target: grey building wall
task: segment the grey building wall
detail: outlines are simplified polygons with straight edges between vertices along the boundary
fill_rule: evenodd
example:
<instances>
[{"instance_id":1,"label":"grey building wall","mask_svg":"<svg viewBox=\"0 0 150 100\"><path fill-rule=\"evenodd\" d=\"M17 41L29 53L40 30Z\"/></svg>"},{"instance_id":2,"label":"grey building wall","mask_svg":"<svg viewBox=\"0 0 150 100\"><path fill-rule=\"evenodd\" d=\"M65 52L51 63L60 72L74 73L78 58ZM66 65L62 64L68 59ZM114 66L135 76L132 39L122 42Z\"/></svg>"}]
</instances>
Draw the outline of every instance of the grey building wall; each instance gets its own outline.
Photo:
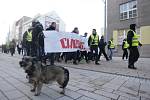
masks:
<instances>
[{"instance_id":1,"label":"grey building wall","mask_svg":"<svg viewBox=\"0 0 150 100\"><path fill-rule=\"evenodd\" d=\"M133 0L107 0L107 31L108 37L106 38L110 39L113 35L113 30L128 29L130 24L135 23L136 23L138 27L143 26L150 26L150 0L137 0L137 17L132 19L124 20L120 20L120 4L122 4ZM143 46L140 50L141 57L150 57L150 45L143 45ZM115 56L122 56L122 51L121 46L118 46L117 51L115 54Z\"/></svg>"},{"instance_id":2,"label":"grey building wall","mask_svg":"<svg viewBox=\"0 0 150 100\"><path fill-rule=\"evenodd\" d=\"M20 42L22 40L22 36L23 32L22 34L23 28L23 23L31 19L30 17L24 16L16 22L16 26L19 26L18 31L19 32L18 35L18 42Z\"/></svg>"},{"instance_id":3,"label":"grey building wall","mask_svg":"<svg viewBox=\"0 0 150 100\"><path fill-rule=\"evenodd\" d=\"M150 26L150 0L138 0L138 6L137 4L138 9L139 13L138 11L138 18L140 27L141 26Z\"/></svg>"},{"instance_id":4,"label":"grey building wall","mask_svg":"<svg viewBox=\"0 0 150 100\"><path fill-rule=\"evenodd\" d=\"M108 38L109 40L112 35L113 31L113 30L122 29L128 29L130 24L135 23L136 23L138 27L143 26L145 26L150 25L150 0L137 0L137 10L138 14L136 18L125 20L120 20L120 4L122 4L133 0L107 0L107 30Z\"/></svg>"}]
</instances>

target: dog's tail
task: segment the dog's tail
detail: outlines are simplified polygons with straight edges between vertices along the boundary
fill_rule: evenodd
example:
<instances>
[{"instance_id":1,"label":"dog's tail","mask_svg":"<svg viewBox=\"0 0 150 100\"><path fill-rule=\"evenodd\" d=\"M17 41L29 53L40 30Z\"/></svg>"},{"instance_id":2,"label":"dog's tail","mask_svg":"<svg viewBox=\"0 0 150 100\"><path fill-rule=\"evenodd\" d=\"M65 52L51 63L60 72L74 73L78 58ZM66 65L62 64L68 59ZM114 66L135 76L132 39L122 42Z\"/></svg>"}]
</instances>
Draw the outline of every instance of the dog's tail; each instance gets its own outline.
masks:
<instances>
[{"instance_id":1,"label":"dog's tail","mask_svg":"<svg viewBox=\"0 0 150 100\"><path fill-rule=\"evenodd\" d=\"M64 69L64 80L63 87L61 88L65 88L67 85L69 81L69 70L65 68Z\"/></svg>"}]
</instances>

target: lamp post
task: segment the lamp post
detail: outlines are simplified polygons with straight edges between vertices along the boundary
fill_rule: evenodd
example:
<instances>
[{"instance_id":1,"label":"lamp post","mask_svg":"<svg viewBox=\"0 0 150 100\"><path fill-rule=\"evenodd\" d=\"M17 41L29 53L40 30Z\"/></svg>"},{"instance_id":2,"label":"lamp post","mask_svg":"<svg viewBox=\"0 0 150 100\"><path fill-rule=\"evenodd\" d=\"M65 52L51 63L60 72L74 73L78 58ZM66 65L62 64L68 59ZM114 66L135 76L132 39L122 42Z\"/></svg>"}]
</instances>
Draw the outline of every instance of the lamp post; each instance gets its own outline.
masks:
<instances>
[{"instance_id":1,"label":"lamp post","mask_svg":"<svg viewBox=\"0 0 150 100\"><path fill-rule=\"evenodd\" d=\"M106 13L107 15L106 10L106 8L107 0L102 0L104 4L104 29L105 39L106 43L108 41L107 32L107 18Z\"/></svg>"}]
</instances>

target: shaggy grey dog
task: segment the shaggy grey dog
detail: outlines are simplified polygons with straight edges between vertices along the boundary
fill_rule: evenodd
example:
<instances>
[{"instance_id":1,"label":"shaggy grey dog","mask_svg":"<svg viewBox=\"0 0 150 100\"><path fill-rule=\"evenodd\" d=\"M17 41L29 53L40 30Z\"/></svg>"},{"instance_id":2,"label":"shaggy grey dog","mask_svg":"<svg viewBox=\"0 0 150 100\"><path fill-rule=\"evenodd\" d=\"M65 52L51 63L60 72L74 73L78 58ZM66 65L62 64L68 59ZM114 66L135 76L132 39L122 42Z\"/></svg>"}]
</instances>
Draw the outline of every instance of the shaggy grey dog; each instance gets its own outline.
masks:
<instances>
[{"instance_id":1,"label":"shaggy grey dog","mask_svg":"<svg viewBox=\"0 0 150 100\"><path fill-rule=\"evenodd\" d=\"M35 96L36 96L40 95L43 83L48 84L54 81L56 81L60 86L61 89L62 87L62 91L59 93L63 94L65 93L65 89L68 83L69 79L69 73L68 69L65 68L60 66L52 65L46 65L40 61L39 62L36 58L32 57L26 56L21 59L23 60L19 62L21 68L22 67L24 69L27 74L29 78L30 83L32 80L33 87L34 88L30 90L33 92L35 92Z\"/></svg>"}]
</instances>

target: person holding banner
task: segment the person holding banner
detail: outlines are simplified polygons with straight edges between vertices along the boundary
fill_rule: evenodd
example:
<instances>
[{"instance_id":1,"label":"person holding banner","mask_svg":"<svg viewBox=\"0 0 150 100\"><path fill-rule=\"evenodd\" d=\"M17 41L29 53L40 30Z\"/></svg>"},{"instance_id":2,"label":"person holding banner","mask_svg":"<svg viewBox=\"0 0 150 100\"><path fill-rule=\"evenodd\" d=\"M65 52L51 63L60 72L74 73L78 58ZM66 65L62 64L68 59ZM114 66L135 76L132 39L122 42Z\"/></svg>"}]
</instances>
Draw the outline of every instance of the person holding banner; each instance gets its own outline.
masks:
<instances>
[{"instance_id":1,"label":"person holding banner","mask_svg":"<svg viewBox=\"0 0 150 100\"><path fill-rule=\"evenodd\" d=\"M44 52L42 51L45 51L41 49L45 48L41 45L43 43L41 43L44 39L44 37L42 41L41 36L42 33L43 35L43 27L41 23L37 20L33 20L32 23L32 44L31 49L32 47L31 51L31 53L32 51L31 56L36 57L38 57L40 59Z\"/></svg>"},{"instance_id":2,"label":"person holding banner","mask_svg":"<svg viewBox=\"0 0 150 100\"><path fill-rule=\"evenodd\" d=\"M73 58L73 64L77 65L77 63L78 65L77 60L79 61L80 60L79 55L80 55L80 51L78 50L74 52L65 52L65 62L66 64L68 60L72 60ZM79 31L77 27L75 27L73 31L71 33L75 34L79 34Z\"/></svg>"},{"instance_id":3,"label":"person holding banner","mask_svg":"<svg viewBox=\"0 0 150 100\"><path fill-rule=\"evenodd\" d=\"M98 60L98 46L99 40L99 36L96 31L96 29L93 29L92 33L89 38L88 40L88 44L90 48L91 54L91 58L93 58L94 57L94 53L95 51L95 64L98 65L99 65Z\"/></svg>"},{"instance_id":4,"label":"person holding banner","mask_svg":"<svg viewBox=\"0 0 150 100\"><path fill-rule=\"evenodd\" d=\"M54 65L54 53L47 53L47 56L50 61L50 65ZM56 29L56 23L54 22L52 22L50 26L45 30L48 31L55 31Z\"/></svg>"},{"instance_id":5,"label":"person holding banner","mask_svg":"<svg viewBox=\"0 0 150 100\"><path fill-rule=\"evenodd\" d=\"M79 55L80 57L80 51L78 50L75 52L73 52L73 64L77 65L77 63L78 65L77 60L79 61L80 60ZM79 31L77 27L75 27L73 31L72 32L72 33L79 34Z\"/></svg>"},{"instance_id":6,"label":"person holding banner","mask_svg":"<svg viewBox=\"0 0 150 100\"><path fill-rule=\"evenodd\" d=\"M83 34L85 35L83 36L82 37L82 43L83 47L80 52L81 52L80 62L85 56L86 63L87 62L88 64L88 53L87 49L88 45L85 43L88 42L87 35L88 33L87 32Z\"/></svg>"}]
</instances>

